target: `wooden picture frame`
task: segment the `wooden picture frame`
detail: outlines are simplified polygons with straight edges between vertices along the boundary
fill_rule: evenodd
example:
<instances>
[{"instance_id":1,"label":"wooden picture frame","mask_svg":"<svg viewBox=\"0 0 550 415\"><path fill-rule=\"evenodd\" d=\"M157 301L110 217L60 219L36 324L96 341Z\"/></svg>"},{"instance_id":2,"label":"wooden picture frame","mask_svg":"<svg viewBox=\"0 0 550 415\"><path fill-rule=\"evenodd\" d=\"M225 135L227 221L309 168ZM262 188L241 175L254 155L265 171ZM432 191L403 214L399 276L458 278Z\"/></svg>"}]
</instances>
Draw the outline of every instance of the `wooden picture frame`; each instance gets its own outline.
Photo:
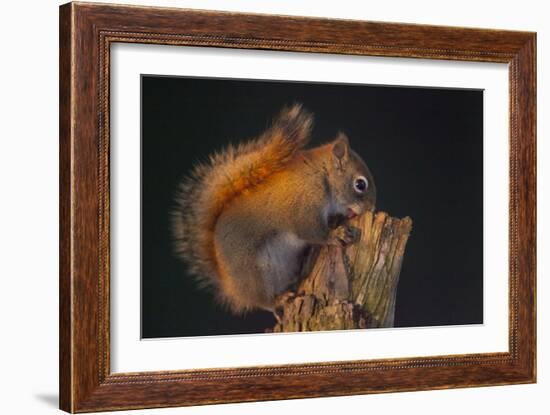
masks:
<instances>
[{"instance_id":1,"label":"wooden picture frame","mask_svg":"<svg viewBox=\"0 0 550 415\"><path fill-rule=\"evenodd\" d=\"M403 24L214 12L177 9L77 3L60 6L60 408L69 412L82 412L327 396L526 383L536 380L536 63L536 33ZM109 182L109 92L110 46L117 42L270 50L505 63L509 65L510 144L509 233L509 352L375 360L294 364L276 366L135 373L110 373L109 274L110 261Z\"/></svg>"}]
</instances>

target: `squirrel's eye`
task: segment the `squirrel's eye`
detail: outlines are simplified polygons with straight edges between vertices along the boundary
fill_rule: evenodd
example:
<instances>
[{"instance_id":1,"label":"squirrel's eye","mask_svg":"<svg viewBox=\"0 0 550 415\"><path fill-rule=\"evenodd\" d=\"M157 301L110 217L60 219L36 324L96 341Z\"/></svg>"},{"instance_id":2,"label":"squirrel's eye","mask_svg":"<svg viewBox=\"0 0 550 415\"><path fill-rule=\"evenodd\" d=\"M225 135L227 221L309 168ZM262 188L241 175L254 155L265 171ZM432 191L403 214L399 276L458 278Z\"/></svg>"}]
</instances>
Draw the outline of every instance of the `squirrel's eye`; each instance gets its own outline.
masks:
<instances>
[{"instance_id":1,"label":"squirrel's eye","mask_svg":"<svg viewBox=\"0 0 550 415\"><path fill-rule=\"evenodd\" d=\"M360 176L354 179L354 190L358 193L363 193L367 190L368 186L368 181L364 176Z\"/></svg>"}]
</instances>

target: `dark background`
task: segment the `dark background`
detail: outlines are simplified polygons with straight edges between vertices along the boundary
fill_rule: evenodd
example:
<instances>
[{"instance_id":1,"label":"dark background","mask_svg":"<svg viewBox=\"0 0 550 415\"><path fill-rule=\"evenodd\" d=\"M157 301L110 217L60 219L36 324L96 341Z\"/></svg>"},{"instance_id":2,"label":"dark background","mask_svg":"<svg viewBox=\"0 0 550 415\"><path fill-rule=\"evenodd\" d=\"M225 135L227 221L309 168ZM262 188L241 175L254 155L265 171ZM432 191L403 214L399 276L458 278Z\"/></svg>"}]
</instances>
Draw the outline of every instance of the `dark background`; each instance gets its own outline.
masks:
<instances>
[{"instance_id":1,"label":"dark background","mask_svg":"<svg viewBox=\"0 0 550 415\"><path fill-rule=\"evenodd\" d=\"M178 182L197 161L229 143L255 137L265 129L274 115L286 104L300 102L316 115L312 146L331 140L340 129L348 134L352 148L362 156L374 175L378 193L377 208L397 217L410 216L413 220L413 230L407 246L397 293L395 323L396 327L473 324L483 321L483 92L478 90L374 86L362 85L258 81L150 76L142 77L142 334L143 338L249 333L256 333L274 325L274 318L267 312L251 313L244 317L235 317L214 303L212 294L196 287L183 262L173 255L169 214Z\"/></svg>"}]
</instances>

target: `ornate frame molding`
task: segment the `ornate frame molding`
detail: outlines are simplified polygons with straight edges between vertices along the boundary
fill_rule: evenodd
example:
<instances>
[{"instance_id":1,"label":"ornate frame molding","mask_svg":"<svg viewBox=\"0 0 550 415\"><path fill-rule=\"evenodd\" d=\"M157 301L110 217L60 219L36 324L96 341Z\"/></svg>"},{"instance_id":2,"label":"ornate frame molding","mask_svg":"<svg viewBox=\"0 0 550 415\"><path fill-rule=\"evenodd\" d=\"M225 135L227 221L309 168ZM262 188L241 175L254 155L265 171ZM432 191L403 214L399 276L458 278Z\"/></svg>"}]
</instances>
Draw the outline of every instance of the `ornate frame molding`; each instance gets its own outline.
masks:
<instances>
[{"instance_id":1,"label":"ornate frame molding","mask_svg":"<svg viewBox=\"0 0 550 415\"><path fill-rule=\"evenodd\" d=\"M190 405L207 403L261 400L535 382L536 374L535 274L536 270L536 37L534 33L260 15L251 15L178 9L70 3L60 7L60 408L72 412ZM510 85L510 216L509 245L510 311L509 352L478 354L237 368L135 373L110 373L109 301L110 228L109 167L109 91L110 45L115 42L161 44L274 50L509 63Z\"/></svg>"}]
</instances>

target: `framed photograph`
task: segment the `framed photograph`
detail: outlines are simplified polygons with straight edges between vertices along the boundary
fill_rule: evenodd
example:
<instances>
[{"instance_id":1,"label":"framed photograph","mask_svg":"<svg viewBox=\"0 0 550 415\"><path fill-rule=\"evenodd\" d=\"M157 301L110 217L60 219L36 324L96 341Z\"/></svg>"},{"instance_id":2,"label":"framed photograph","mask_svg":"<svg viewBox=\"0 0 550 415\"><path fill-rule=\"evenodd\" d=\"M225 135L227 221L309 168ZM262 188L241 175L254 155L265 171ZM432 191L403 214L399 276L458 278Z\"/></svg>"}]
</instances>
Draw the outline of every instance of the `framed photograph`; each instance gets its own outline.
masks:
<instances>
[{"instance_id":1,"label":"framed photograph","mask_svg":"<svg viewBox=\"0 0 550 415\"><path fill-rule=\"evenodd\" d=\"M536 34L524 32L81 3L60 6L60 407L68 413L525 383L536 382Z\"/></svg>"}]
</instances>

